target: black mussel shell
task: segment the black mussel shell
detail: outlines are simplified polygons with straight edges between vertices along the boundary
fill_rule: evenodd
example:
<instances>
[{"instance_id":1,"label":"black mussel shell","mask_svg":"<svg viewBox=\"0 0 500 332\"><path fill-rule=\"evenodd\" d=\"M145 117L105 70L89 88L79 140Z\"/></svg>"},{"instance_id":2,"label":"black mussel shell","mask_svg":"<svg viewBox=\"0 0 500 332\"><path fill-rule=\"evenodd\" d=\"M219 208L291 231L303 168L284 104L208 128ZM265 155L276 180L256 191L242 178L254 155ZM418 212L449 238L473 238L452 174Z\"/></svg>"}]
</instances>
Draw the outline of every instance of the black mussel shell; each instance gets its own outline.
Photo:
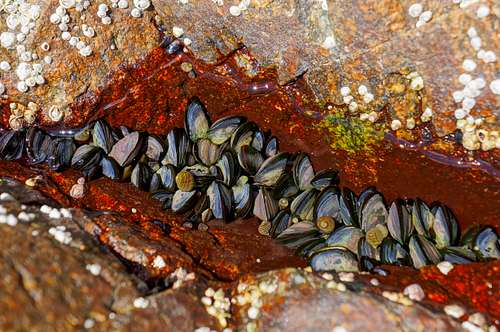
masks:
<instances>
[{"instance_id":1,"label":"black mussel shell","mask_svg":"<svg viewBox=\"0 0 500 332\"><path fill-rule=\"evenodd\" d=\"M385 238L380 246L380 260L382 264L404 265L408 263L409 257L408 252L404 249L400 243L389 237Z\"/></svg>"},{"instance_id":2,"label":"black mussel shell","mask_svg":"<svg viewBox=\"0 0 500 332\"><path fill-rule=\"evenodd\" d=\"M171 192L171 193L175 192L176 188L176 184L175 180L176 176L176 172L175 168L171 165L165 165L167 166L163 166L156 172L159 176L163 187L167 192Z\"/></svg>"},{"instance_id":3,"label":"black mussel shell","mask_svg":"<svg viewBox=\"0 0 500 332\"><path fill-rule=\"evenodd\" d=\"M266 145L265 149L265 153L266 157L271 157L279 153L279 146L278 139L274 136L270 138Z\"/></svg>"},{"instance_id":4,"label":"black mussel shell","mask_svg":"<svg viewBox=\"0 0 500 332\"><path fill-rule=\"evenodd\" d=\"M472 250L466 247L447 247L442 252L444 261L447 261L453 264L467 264L476 261L476 256Z\"/></svg>"},{"instance_id":5,"label":"black mussel shell","mask_svg":"<svg viewBox=\"0 0 500 332\"><path fill-rule=\"evenodd\" d=\"M265 188L261 188L258 193L254 203L253 214L261 220L266 221L271 221L279 211L279 207L278 203L272 196L270 191Z\"/></svg>"},{"instance_id":6,"label":"black mussel shell","mask_svg":"<svg viewBox=\"0 0 500 332\"><path fill-rule=\"evenodd\" d=\"M379 249L375 248L369 244L366 240L366 238L361 238L358 243L358 256L361 257L367 257L374 260L379 260L380 258L380 254Z\"/></svg>"},{"instance_id":7,"label":"black mussel shell","mask_svg":"<svg viewBox=\"0 0 500 332\"><path fill-rule=\"evenodd\" d=\"M363 206L370 197L375 194L378 194L377 190L373 187L369 187L364 190L361 193L356 201L357 208L360 212L361 211Z\"/></svg>"},{"instance_id":8,"label":"black mussel shell","mask_svg":"<svg viewBox=\"0 0 500 332\"><path fill-rule=\"evenodd\" d=\"M309 158L306 153L300 153L295 159L293 165L293 177L295 182L297 186L301 190L307 190L312 189L311 181L315 176L313 167Z\"/></svg>"},{"instance_id":9,"label":"black mussel shell","mask_svg":"<svg viewBox=\"0 0 500 332\"><path fill-rule=\"evenodd\" d=\"M238 154L242 146L247 145L251 145L255 134L259 129L257 125L253 122L245 122L236 129L233 133L231 137L230 143L230 147Z\"/></svg>"},{"instance_id":10,"label":"black mussel shell","mask_svg":"<svg viewBox=\"0 0 500 332\"><path fill-rule=\"evenodd\" d=\"M167 138L167 142L168 146L167 153L164 158L162 162L164 164L170 164L177 168L181 168L185 166L188 160L190 152L190 142L183 129L175 128L168 133Z\"/></svg>"},{"instance_id":11,"label":"black mussel shell","mask_svg":"<svg viewBox=\"0 0 500 332\"><path fill-rule=\"evenodd\" d=\"M204 165L209 166L214 165L218 161L220 157L224 147L214 144L210 140L206 139L199 139L193 146L193 153L197 160Z\"/></svg>"},{"instance_id":12,"label":"black mussel shell","mask_svg":"<svg viewBox=\"0 0 500 332\"><path fill-rule=\"evenodd\" d=\"M332 218L336 221L340 220L340 211L339 192L337 188L332 187L322 191L316 200L314 208L314 219L316 220L324 216L328 216Z\"/></svg>"},{"instance_id":13,"label":"black mussel shell","mask_svg":"<svg viewBox=\"0 0 500 332\"><path fill-rule=\"evenodd\" d=\"M344 188L339 199L340 211L340 216L343 223L348 226L350 225L355 226L359 226L358 215L357 211L356 198L355 194L348 188Z\"/></svg>"},{"instance_id":14,"label":"black mussel shell","mask_svg":"<svg viewBox=\"0 0 500 332\"><path fill-rule=\"evenodd\" d=\"M236 184L236 185L232 187L233 199L235 207L235 217L244 218L250 215L254 206L253 204L254 200L253 189L248 182L248 178L245 177L241 177Z\"/></svg>"},{"instance_id":15,"label":"black mussel shell","mask_svg":"<svg viewBox=\"0 0 500 332\"><path fill-rule=\"evenodd\" d=\"M73 156L71 160L71 166L78 170L85 171L89 172L98 166L101 160L102 156L102 151L99 147L92 145L83 145L78 147Z\"/></svg>"},{"instance_id":16,"label":"black mussel shell","mask_svg":"<svg viewBox=\"0 0 500 332\"><path fill-rule=\"evenodd\" d=\"M55 170L61 170L70 166L73 154L75 153L76 147L72 139L60 138L52 140L50 148L49 147L50 153L46 160L50 169Z\"/></svg>"},{"instance_id":17,"label":"black mussel shell","mask_svg":"<svg viewBox=\"0 0 500 332\"><path fill-rule=\"evenodd\" d=\"M162 204L163 209L170 209L172 204L173 197L173 193L172 193L162 190L154 192L151 196L152 198L160 201Z\"/></svg>"},{"instance_id":18,"label":"black mussel shell","mask_svg":"<svg viewBox=\"0 0 500 332\"><path fill-rule=\"evenodd\" d=\"M296 249L314 239L320 238L320 234L315 225L309 222L299 222L292 225L279 234L276 238L277 241L287 246L287 247Z\"/></svg>"},{"instance_id":19,"label":"black mussel shell","mask_svg":"<svg viewBox=\"0 0 500 332\"><path fill-rule=\"evenodd\" d=\"M189 138L192 142L197 142L199 139L207 137L208 131L210 127L210 119L206 109L199 99L196 97L192 97L187 106L185 114L184 122L186 133Z\"/></svg>"},{"instance_id":20,"label":"black mussel shell","mask_svg":"<svg viewBox=\"0 0 500 332\"><path fill-rule=\"evenodd\" d=\"M275 197L290 198L294 196L299 193L299 188L296 186L292 176L282 176L276 185L274 189L274 191Z\"/></svg>"},{"instance_id":21,"label":"black mussel shell","mask_svg":"<svg viewBox=\"0 0 500 332\"><path fill-rule=\"evenodd\" d=\"M146 164L140 162L138 163L137 163L133 170L131 174L131 183L138 188L145 191L149 190L149 188L151 181L151 177L153 173L149 166Z\"/></svg>"},{"instance_id":22,"label":"black mussel shell","mask_svg":"<svg viewBox=\"0 0 500 332\"><path fill-rule=\"evenodd\" d=\"M262 154L257 150L251 146L247 145L243 145L238 153L238 160L241 167L247 172L252 175L257 172L264 161Z\"/></svg>"},{"instance_id":23,"label":"black mussel shell","mask_svg":"<svg viewBox=\"0 0 500 332\"><path fill-rule=\"evenodd\" d=\"M365 232L369 230L379 224L385 224L388 217L388 213L382 195L378 193L372 193L369 197L367 196L362 205L360 205L361 211L361 227Z\"/></svg>"},{"instance_id":24,"label":"black mussel shell","mask_svg":"<svg viewBox=\"0 0 500 332\"><path fill-rule=\"evenodd\" d=\"M431 234L435 241L437 248L441 249L450 246L456 245L459 239L459 235L458 224L455 218L450 210L444 206L438 206L433 209L434 215L434 222L432 226Z\"/></svg>"},{"instance_id":25,"label":"black mussel shell","mask_svg":"<svg viewBox=\"0 0 500 332\"><path fill-rule=\"evenodd\" d=\"M210 208L210 202L209 195L204 193L201 193L199 198L194 207L193 210L195 214L200 215L206 210Z\"/></svg>"},{"instance_id":26,"label":"black mussel shell","mask_svg":"<svg viewBox=\"0 0 500 332\"><path fill-rule=\"evenodd\" d=\"M251 146L255 149L260 152L263 152L264 147L265 137L261 130L259 130L255 132L254 137L252 141Z\"/></svg>"},{"instance_id":27,"label":"black mussel shell","mask_svg":"<svg viewBox=\"0 0 500 332\"><path fill-rule=\"evenodd\" d=\"M21 158L24 149L25 141L25 131L16 131L12 130L10 131L6 131L1 134L0 139L0 159L7 160L16 160Z\"/></svg>"},{"instance_id":28,"label":"black mussel shell","mask_svg":"<svg viewBox=\"0 0 500 332\"><path fill-rule=\"evenodd\" d=\"M142 133L136 132L132 132L121 139L114 144L109 155L111 157L116 160L121 167L125 167L132 164L139 157L145 146L146 137Z\"/></svg>"},{"instance_id":29,"label":"black mussel shell","mask_svg":"<svg viewBox=\"0 0 500 332\"><path fill-rule=\"evenodd\" d=\"M234 155L229 151L225 151L222 155L218 162L217 161L217 166L221 173L223 182L230 186L233 186L237 180L239 175L239 168L236 161Z\"/></svg>"},{"instance_id":30,"label":"black mussel shell","mask_svg":"<svg viewBox=\"0 0 500 332\"><path fill-rule=\"evenodd\" d=\"M195 206L199 196L197 191L195 190L189 192L185 192L178 189L174 194L172 201L172 211L179 214L182 214L188 211Z\"/></svg>"},{"instance_id":31,"label":"black mussel shell","mask_svg":"<svg viewBox=\"0 0 500 332\"><path fill-rule=\"evenodd\" d=\"M314 176L310 182L313 187L318 190L322 190L330 186L332 186L338 184L339 180L338 175L338 171L329 169L327 169L319 172Z\"/></svg>"},{"instance_id":32,"label":"black mussel shell","mask_svg":"<svg viewBox=\"0 0 500 332\"><path fill-rule=\"evenodd\" d=\"M325 240L325 239L321 237L319 238L313 238L301 245L295 250L295 254L299 256L306 257L320 250L325 247L326 247Z\"/></svg>"},{"instance_id":33,"label":"black mussel shell","mask_svg":"<svg viewBox=\"0 0 500 332\"><path fill-rule=\"evenodd\" d=\"M417 269L429 264L438 264L441 260L441 255L434 244L419 234L414 234L416 235L411 236L409 243L409 251L413 264L413 266Z\"/></svg>"},{"instance_id":34,"label":"black mussel shell","mask_svg":"<svg viewBox=\"0 0 500 332\"><path fill-rule=\"evenodd\" d=\"M343 248L329 248L327 247L317 252L311 257L310 261L310 265L312 269L316 272L328 272L332 271L341 272L359 272L357 257L351 252Z\"/></svg>"},{"instance_id":35,"label":"black mussel shell","mask_svg":"<svg viewBox=\"0 0 500 332\"><path fill-rule=\"evenodd\" d=\"M362 256L359 260L359 270L362 271L372 272L377 266L377 261L366 256Z\"/></svg>"},{"instance_id":36,"label":"black mussel shell","mask_svg":"<svg viewBox=\"0 0 500 332\"><path fill-rule=\"evenodd\" d=\"M207 194L209 198L210 204L210 209L212 210L213 216L217 219L221 219L225 221L229 221L232 215L232 194L231 190L227 185L223 183L218 181L214 181L207 189Z\"/></svg>"},{"instance_id":37,"label":"black mussel shell","mask_svg":"<svg viewBox=\"0 0 500 332\"><path fill-rule=\"evenodd\" d=\"M271 223L272 224L269 233L272 238L275 238L291 225L291 217L288 211L282 210L274 217Z\"/></svg>"},{"instance_id":38,"label":"black mussel shell","mask_svg":"<svg viewBox=\"0 0 500 332\"><path fill-rule=\"evenodd\" d=\"M365 237L364 236L363 232L358 228L351 226L344 226L335 231L328 237L327 242L328 246L342 247L347 249L354 253L358 254L358 244L361 238Z\"/></svg>"},{"instance_id":39,"label":"black mussel shell","mask_svg":"<svg viewBox=\"0 0 500 332\"><path fill-rule=\"evenodd\" d=\"M27 130L26 136L26 150L28 158L29 163L33 165L42 163L46 160L47 156L50 151L52 139L45 133L41 130L36 127L32 127Z\"/></svg>"},{"instance_id":40,"label":"black mussel shell","mask_svg":"<svg viewBox=\"0 0 500 332\"><path fill-rule=\"evenodd\" d=\"M480 231L484 229L484 226L476 225L475 225L466 229L466 231L464 232L460 241L460 245L465 246L466 246L470 249L473 249L474 245L475 245L474 242L477 235Z\"/></svg>"},{"instance_id":41,"label":"black mussel shell","mask_svg":"<svg viewBox=\"0 0 500 332\"><path fill-rule=\"evenodd\" d=\"M102 169L102 174L107 177L113 180L119 180L121 177L121 170L117 162L113 159L106 156L104 156L101 161L100 165Z\"/></svg>"},{"instance_id":42,"label":"black mussel shell","mask_svg":"<svg viewBox=\"0 0 500 332\"><path fill-rule=\"evenodd\" d=\"M297 215L301 220L305 220L312 221L314 214L314 207L316 199L318 192L314 189L310 189L312 190L307 190L298 195L290 204L290 209L293 215Z\"/></svg>"},{"instance_id":43,"label":"black mussel shell","mask_svg":"<svg viewBox=\"0 0 500 332\"><path fill-rule=\"evenodd\" d=\"M149 186L149 190L150 192L154 192L159 190L163 188L162 187L161 178L159 174L155 172L155 173L152 174L151 179Z\"/></svg>"},{"instance_id":44,"label":"black mussel shell","mask_svg":"<svg viewBox=\"0 0 500 332\"><path fill-rule=\"evenodd\" d=\"M280 153L272 157L271 157L264 161L255 175L254 178L255 183L262 186L271 187L275 186L284 173L287 165L289 154L285 153Z\"/></svg>"},{"instance_id":45,"label":"black mussel shell","mask_svg":"<svg viewBox=\"0 0 500 332\"><path fill-rule=\"evenodd\" d=\"M166 150L166 145L164 141L159 137L155 135L149 135L147 140L147 144L146 155L150 160L154 161L158 161L162 160L163 157L167 149Z\"/></svg>"},{"instance_id":46,"label":"black mussel shell","mask_svg":"<svg viewBox=\"0 0 500 332\"><path fill-rule=\"evenodd\" d=\"M208 131L207 136L213 143L219 145L224 143L230 139L238 127L246 121L245 117L233 116L222 118L214 122Z\"/></svg>"},{"instance_id":47,"label":"black mussel shell","mask_svg":"<svg viewBox=\"0 0 500 332\"><path fill-rule=\"evenodd\" d=\"M473 249L477 252L480 257L484 259L500 259L500 246L499 239L493 228L489 227L485 227L480 231L477 234L474 241L474 245Z\"/></svg>"},{"instance_id":48,"label":"black mussel shell","mask_svg":"<svg viewBox=\"0 0 500 332\"><path fill-rule=\"evenodd\" d=\"M429 208L426 203L417 198L413 203L411 215L412 222L417 233L421 235L430 238L430 231L434 222L434 216Z\"/></svg>"},{"instance_id":49,"label":"black mussel shell","mask_svg":"<svg viewBox=\"0 0 500 332\"><path fill-rule=\"evenodd\" d=\"M403 245L406 244L409 238L413 231L413 225L410 218L410 214L407 209L404 205L402 201L396 200L391 205L387 219L387 227L389 232L393 238Z\"/></svg>"},{"instance_id":50,"label":"black mussel shell","mask_svg":"<svg viewBox=\"0 0 500 332\"><path fill-rule=\"evenodd\" d=\"M93 144L103 149L106 154L110 153L113 146L115 144L115 140L113 136L113 131L111 127L105 122L101 120L99 120L94 124L92 136L93 140Z\"/></svg>"},{"instance_id":51,"label":"black mussel shell","mask_svg":"<svg viewBox=\"0 0 500 332\"><path fill-rule=\"evenodd\" d=\"M166 46L165 45L166 52L170 55L180 52L183 46L181 41L177 39L176 39L171 42L171 43Z\"/></svg>"}]
</instances>

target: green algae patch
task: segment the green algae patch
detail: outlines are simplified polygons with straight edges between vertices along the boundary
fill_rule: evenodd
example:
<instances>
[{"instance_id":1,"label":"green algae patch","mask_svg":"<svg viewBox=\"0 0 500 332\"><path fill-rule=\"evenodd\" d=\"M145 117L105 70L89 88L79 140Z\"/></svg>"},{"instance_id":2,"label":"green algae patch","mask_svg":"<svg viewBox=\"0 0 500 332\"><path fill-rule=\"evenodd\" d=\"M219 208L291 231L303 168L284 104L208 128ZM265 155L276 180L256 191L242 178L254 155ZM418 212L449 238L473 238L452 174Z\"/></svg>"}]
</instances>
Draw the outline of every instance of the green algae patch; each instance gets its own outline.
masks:
<instances>
[{"instance_id":1,"label":"green algae patch","mask_svg":"<svg viewBox=\"0 0 500 332\"><path fill-rule=\"evenodd\" d=\"M315 127L320 130L326 133L325 139L333 150L343 150L349 153L364 152L374 152L374 147L382 141L384 130L383 124L372 123L369 121L363 121L356 116L352 116L345 110L339 110L337 109L325 116Z\"/></svg>"}]
</instances>

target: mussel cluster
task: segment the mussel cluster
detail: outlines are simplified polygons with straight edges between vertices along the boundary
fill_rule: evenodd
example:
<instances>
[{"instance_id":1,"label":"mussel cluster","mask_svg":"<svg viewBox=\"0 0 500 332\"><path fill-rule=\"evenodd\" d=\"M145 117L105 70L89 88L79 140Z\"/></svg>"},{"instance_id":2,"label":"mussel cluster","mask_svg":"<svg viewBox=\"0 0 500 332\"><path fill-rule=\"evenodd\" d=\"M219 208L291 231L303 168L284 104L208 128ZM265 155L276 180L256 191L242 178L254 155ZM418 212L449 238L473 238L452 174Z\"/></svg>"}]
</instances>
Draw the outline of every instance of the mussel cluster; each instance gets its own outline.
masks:
<instances>
[{"instance_id":1,"label":"mussel cluster","mask_svg":"<svg viewBox=\"0 0 500 332\"><path fill-rule=\"evenodd\" d=\"M358 197L347 188L338 189L338 171L328 169L316 173L307 154L280 152L277 138L259 128L257 124L239 116L228 116L212 123L206 109L199 99L195 97L189 101L184 118L184 128L174 128L164 137L131 130L125 127L113 128L104 121L100 120L78 131L48 132L36 127L14 131L3 131L0 135L0 158L6 160L25 159L31 165L46 163L50 169L60 171L70 167L79 170L89 179L104 176L114 180L128 181L142 190L151 192L152 197L160 201L163 208L185 216L184 226L202 228L213 218L227 221L254 216L261 220L258 231L292 248L308 260L315 271L346 271L371 270L379 264L411 265L417 268L445 260L455 263L463 263L500 257L500 240L492 227L474 227L461 236L457 222L449 208L438 204L429 207L420 200L397 200L387 207L381 194L369 187Z\"/></svg>"}]
</instances>

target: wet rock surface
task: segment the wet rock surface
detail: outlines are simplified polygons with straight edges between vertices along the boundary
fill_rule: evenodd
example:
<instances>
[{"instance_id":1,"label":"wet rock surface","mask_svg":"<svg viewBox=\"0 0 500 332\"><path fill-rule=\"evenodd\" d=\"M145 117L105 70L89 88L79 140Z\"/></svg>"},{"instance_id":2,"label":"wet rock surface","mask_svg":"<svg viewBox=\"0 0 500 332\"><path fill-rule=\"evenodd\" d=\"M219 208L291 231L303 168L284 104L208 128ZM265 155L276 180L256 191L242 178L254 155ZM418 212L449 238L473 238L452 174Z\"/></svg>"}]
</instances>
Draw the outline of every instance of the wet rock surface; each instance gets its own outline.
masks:
<instances>
[{"instance_id":1,"label":"wet rock surface","mask_svg":"<svg viewBox=\"0 0 500 332\"><path fill-rule=\"evenodd\" d=\"M2 195L2 215L17 216L17 224L0 223L2 265L4 273L0 303L3 312L18 313L0 316L1 329L16 331L26 329L41 331L50 328L67 331L88 328L99 330L135 330L139 327L147 331L162 329L190 331L204 326L222 330L218 316L214 316L203 300L207 287L222 288L232 304L225 321L235 329L280 330L291 327L307 331L321 327L353 329L379 327L407 331L419 331L424 327L439 331L458 330L462 323L443 314L444 306L450 304L459 305L465 312L464 319L477 312L482 312L488 324L498 324L500 299L498 295L500 269L497 262L457 266L446 276L433 266L417 272L410 268L382 267L378 274L325 274L321 276L299 269L286 269L260 274L241 275L245 272L264 271L278 267L261 262L261 267L250 264L247 270L240 270L238 282L224 282L217 277L224 272L225 260L231 261L233 256L241 256L240 252L226 252L226 259L219 260L222 269L209 271L210 264L195 260L170 235L151 232L147 227L154 227L146 215L141 221L113 214L77 209L58 208L58 203L42 194L51 191L44 185L38 185L36 190L4 177L0 185ZM244 248L255 247L255 240L224 232L228 228L242 229L242 223L229 226L221 226L221 243L232 238ZM426 296L420 303L410 301L402 295L405 287L413 283L420 284Z\"/></svg>"}]
</instances>

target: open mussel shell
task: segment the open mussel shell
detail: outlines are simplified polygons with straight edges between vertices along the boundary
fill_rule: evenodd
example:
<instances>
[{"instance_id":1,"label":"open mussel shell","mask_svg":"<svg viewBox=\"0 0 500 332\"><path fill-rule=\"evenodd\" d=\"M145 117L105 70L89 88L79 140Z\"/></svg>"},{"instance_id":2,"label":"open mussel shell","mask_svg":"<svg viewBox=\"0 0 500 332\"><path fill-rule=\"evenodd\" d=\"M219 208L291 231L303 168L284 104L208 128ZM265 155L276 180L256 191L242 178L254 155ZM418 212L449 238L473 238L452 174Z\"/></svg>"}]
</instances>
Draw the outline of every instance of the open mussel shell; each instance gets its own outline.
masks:
<instances>
[{"instance_id":1,"label":"open mussel shell","mask_svg":"<svg viewBox=\"0 0 500 332\"><path fill-rule=\"evenodd\" d=\"M197 142L198 139L205 138L207 134L210 127L210 119L205 107L197 97L192 97L189 102L186 109L184 121L185 127L186 132L189 138L193 142Z\"/></svg>"},{"instance_id":2,"label":"open mussel shell","mask_svg":"<svg viewBox=\"0 0 500 332\"><path fill-rule=\"evenodd\" d=\"M0 158L4 160L16 160L22 157L25 144L25 131L21 130L17 131L12 130L10 131L6 131L1 134L0 139Z\"/></svg>"},{"instance_id":3,"label":"open mussel shell","mask_svg":"<svg viewBox=\"0 0 500 332\"><path fill-rule=\"evenodd\" d=\"M409 257L408 253L400 243L393 239L389 237L385 238L380 246L380 259L381 263L385 264L400 265L404 265L408 263Z\"/></svg>"},{"instance_id":4,"label":"open mussel shell","mask_svg":"<svg viewBox=\"0 0 500 332\"><path fill-rule=\"evenodd\" d=\"M119 180L121 177L121 169L116 161L110 157L104 156L100 162L100 165L102 170L102 174L107 177L113 180Z\"/></svg>"},{"instance_id":5,"label":"open mussel shell","mask_svg":"<svg viewBox=\"0 0 500 332\"><path fill-rule=\"evenodd\" d=\"M155 135L149 135L147 139L147 146L146 153L145 153L148 158L153 161L160 161L163 157L167 149L166 150L166 145L164 141L159 137Z\"/></svg>"},{"instance_id":6,"label":"open mussel shell","mask_svg":"<svg viewBox=\"0 0 500 332\"><path fill-rule=\"evenodd\" d=\"M140 162L135 165L135 166L131 174L131 183L138 188L145 191L149 190L151 179L151 177L153 173L149 166L141 162Z\"/></svg>"},{"instance_id":7,"label":"open mussel shell","mask_svg":"<svg viewBox=\"0 0 500 332\"><path fill-rule=\"evenodd\" d=\"M247 145L251 145L255 134L259 129L257 125L253 122L245 122L236 129L233 133L231 137L230 143L230 147L238 154L241 148L241 147Z\"/></svg>"},{"instance_id":8,"label":"open mussel shell","mask_svg":"<svg viewBox=\"0 0 500 332\"><path fill-rule=\"evenodd\" d=\"M295 182L298 188L302 191L312 189L311 181L314 177L314 170L310 160L306 153L301 153L296 156L292 167L293 177Z\"/></svg>"},{"instance_id":9,"label":"open mussel shell","mask_svg":"<svg viewBox=\"0 0 500 332\"><path fill-rule=\"evenodd\" d=\"M312 178L310 182L313 187L318 190L322 190L328 187L338 184L339 180L338 175L338 171L327 169L319 172Z\"/></svg>"},{"instance_id":10,"label":"open mussel shell","mask_svg":"<svg viewBox=\"0 0 500 332\"><path fill-rule=\"evenodd\" d=\"M347 249L354 253L358 254L358 243L364 236L363 232L358 228L351 226L344 226L335 231L329 236L326 243L330 246L342 247Z\"/></svg>"},{"instance_id":11,"label":"open mussel shell","mask_svg":"<svg viewBox=\"0 0 500 332\"><path fill-rule=\"evenodd\" d=\"M360 206L361 210L361 227L363 231L367 231L379 224L385 224L388 217L388 213L382 196L378 193L374 193L367 197L363 200Z\"/></svg>"},{"instance_id":12,"label":"open mussel shell","mask_svg":"<svg viewBox=\"0 0 500 332\"><path fill-rule=\"evenodd\" d=\"M256 173L259 169L264 161L264 159L261 153L253 147L248 145L243 145L240 149L238 153L238 161L243 170L247 172L252 175Z\"/></svg>"},{"instance_id":13,"label":"open mussel shell","mask_svg":"<svg viewBox=\"0 0 500 332\"><path fill-rule=\"evenodd\" d=\"M183 129L173 128L167 135L167 143L168 147L167 152L162 162L163 165L170 164L175 167L180 168L184 167L187 163L190 152L190 142Z\"/></svg>"},{"instance_id":14,"label":"open mussel shell","mask_svg":"<svg viewBox=\"0 0 500 332\"><path fill-rule=\"evenodd\" d=\"M52 140L49 135L44 132L36 127L32 127L27 130L26 137L26 150L28 158L29 163L33 165L41 163L45 161L50 151L51 144Z\"/></svg>"},{"instance_id":15,"label":"open mussel shell","mask_svg":"<svg viewBox=\"0 0 500 332\"><path fill-rule=\"evenodd\" d=\"M227 151L222 154L221 158L217 161L217 166L220 170L222 177L223 182L229 186L233 186L237 180L239 175L239 168L236 161L234 155L229 151Z\"/></svg>"},{"instance_id":16,"label":"open mussel shell","mask_svg":"<svg viewBox=\"0 0 500 332\"><path fill-rule=\"evenodd\" d=\"M314 205L319 192L314 189L310 189L312 190L307 190L298 195L295 199L291 202L290 207L292 214L298 216L302 220L309 220L309 221L313 220L314 212Z\"/></svg>"},{"instance_id":17,"label":"open mussel shell","mask_svg":"<svg viewBox=\"0 0 500 332\"><path fill-rule=\"evenodd\" d=\"M282 232L276 237L277 241L285 245L290 248L294 248L296 249L302 245L312 240L320 237L320 234L315 225L309 222L300 222L290 226Z\"/></svg>"},{"instance_id":18,"label":"open mussel shell","mask_svg":"<svg viewBox=\"0 0 500 332\"><path fill-rule=\"evenodd\" d=\"M358 211L356 203L356 197L354 193L348 188L344 188L339 199L340 213L340 218L345 225L359 226Z\"/></svg>"},{"instance_id":19,"label":"open mussel shell","mask_svg":"<svg viewBox=\"0 0 500 332\"><path fill-rule=\"evenodd\" d=\"M110 153L115 142L112 129L107 123L99 119L94 125L92 133L93 144L103 149L106 154Z\"/></svg>"},{"instance_id":20,"label":"open mussel shell","mask_svg":"<svg viewBox=\"0 0 500 332\"><path fill-rule=\"evenodd\" d=\"M429 264L438 264L441 260L441 255L434 244L419 234L414 234L416 235L412 235L409 241L409 251L413 264L413 266L417 269Z\"/></svg>"},{"instance_id":21,"label":"open mussel shell","mask_svg":"<svg viewBox=\"0 0 500 332\"><path fill-rule=\"evenodd\" d=\"M430 231L433 226L434 222L434 216L429 208L426 203L417 198L413 203L411 214L411 219L415 229L417 233L421 235L430 238Z\"/></svg>"},{"instance_id":22,"label":"open mussel shell","mask_svg":"<svg viewBox=\"0 0 500 332\"><path fill-rule=\"evenodd\" d=\"M288 211L282 210L274 217L271 223L271 228L269 232L269 233L272 238L275 238L291 225L291 217Z\"/></svg>"},{"instance_id":23,"label":"open mussel shell","mask_svg":"<svg viewBox=\"0 0 500 332\"><path fill-rule=\"evenodd\" d=\"M172 211L175 213L183 214L191 209L195 206L199 196L197 191L195 190L189 192L185 192L178 189L174 194L172 201Z\"/></svg>"},{"instance_id":24,"label":"open mussel shell","mask_svg":"<svg viewBox=\"0 0 500 332\"><path fill-rule=\"evenodd\" d=\"M220 146L213 143L208 139L199 139L193 147L193 153L198 161L204 165L209 166L214 165L219 159L223 150L223 146Z\"/></svg>"},{"instance_id":25,"label":"open mussel shell","mask_svg":"<svg viewBox=\"0 0 500 332\"><path fill-rule=\"evenodd\" d=\"M455 218L452 213L449 209L443 206L437 206L434 210L434 222L432 226L432 235L435 241L437 248L441 249L450 246L456 245L459 238L458 225Z\"/></svg>"},{"instance_id":26,"label":"open mussel shell","mask_svg":"<svg viewBox=\"0 0 500 332\"><path fill-rule=\"evenodd\" d=\"M238 181L235 186L232 187L233 200L235 205L234 209L235 217L243 218L248 216L252 211L254 199L253 190L248 182L248 178L246 176L242 176Z\"/></svg>"},{"instance_id":27,"label":"open mussel shell","mask_svg":"<svg viewBox=\"0 0 500 332\"><path fill-rule=\"evenodd\" d=\"M465 247L451 247L445 248L442 252L444 262L445 260L453 264L467 264L476 261L476 256L474 252L470 249L464 246Z\"/></svg>"},{"instance_id":28,"label":"open mussel shell","mask_svg":"<svg viewBox=\"0 0 500 332\"><path fill-rule=\"evenodd\" d=\"M266 221L271 221L275 216L278 213L279 209L278 203L269 190L265 188L261 188L258 193L254 203L253 214L261 220Z\"/></svg>"},{"instance_id":29,"label":"open mussel shell","mask_svg":"<svg viewBox=\"0 0 500 332\"><path fill-rule=\"evenodd\" d=\"M71 166L71 160L74 153L75 153L76 147L72 139L58 138L51 141L50 149L49 147L50 152L46 160L48 165L50 169L58 171L62 170L67 167Z\"/></svg>"},{"instance_id":30,"label":"open mussel shell","mask_svg":"<svg viewBox=\"0 0 500 332\"><path fill-rule=\"evenodd\" d=\"M102 151L99 147L92 145L83 145L78 147L72 157L71 162L72 167L78 170L90 170L98 166L102 157Z\"/></svg>"},{"instance_id":31,"label":"open mussel shell","mask_svg":"<svg viewBox=\"0 0 500 332\"><path fill-rule=\"evenodd\" d=\"M475 250L482 259L500 259L500 246L499 239L493 228L489 227L483 227L477 234L474 240L474 245L473 250Z\"/></svg>"},{"instance_id":32,"label":"open mussel shell","mask_svg":"<svg viewBox=\"0 0 500 332\"><path fill-rule=\"evenodd\" d=\"M207 136L213 143L219 145L224 143L230 139L238 127L243 124L247 120L243 117L237 116L231 116L222 118L214 122L208 131Z\"/></svg>"},{"instance_id":33,"label":"open mussel shell","mask_svg":"<svg viewBox=\"0 0 500 332\"><path fill-rule=\"evenodd\" d=\"M145 146L146 139L144 134L137 132L132 132L116 142L113 146L109 155L111 157L116 160L121 167L125 167L131 164L138 159Z\"/></svg>"},{"instance_id":34,"label":"open mussel shell","mask_svg":"<svg viewBox=\"0 0 500 332\"><path fill-rule=\"evenodd\" d=\"M403 245L406 243L413 231L413 225L410 218L410 215L407 209L403 204L404 203L396 199L391 205L387 219L387 227L389 232L393 238Z\"/></svg>"},{"instance_id":35,"label":"open mussel shell","mask_svg":"<svg viewBox=\"0 0 500 332\"><path fill-rule=\"evenodd\" d=\"M358 272L358 262L356 256L351 252L343 248L334 248L327 247L317 252L311 257L310 261L310 265L313 270L317 272L329 272L333 271L338 272Z\"/></svg>"},{"instance_id":36,"label":"open mussel shell","mask_svg":"<svg viewBox=\"0 0 500 332\"><path fill-rule=\"evenodd\" d=\"M225 221L229 221L232 215L232 193L230 188L225 184L219 181L213 181L211 185L207 188L207 196L209 197L210 207L212 211L213 215L216 219L221 219Z\"/></svg>"},{"instance_id":37,"label":"open mussel shell","mask_svg":"<svg viewBox=\"0 0 500 332\"><path fill-rule=\"evenodd\" d=\"M279 153L279 146L278 139L274 136L270 138L266 145L265 149L264 153L265 152L266 157L271 157Z\"/></svg>"}]
</instances>

